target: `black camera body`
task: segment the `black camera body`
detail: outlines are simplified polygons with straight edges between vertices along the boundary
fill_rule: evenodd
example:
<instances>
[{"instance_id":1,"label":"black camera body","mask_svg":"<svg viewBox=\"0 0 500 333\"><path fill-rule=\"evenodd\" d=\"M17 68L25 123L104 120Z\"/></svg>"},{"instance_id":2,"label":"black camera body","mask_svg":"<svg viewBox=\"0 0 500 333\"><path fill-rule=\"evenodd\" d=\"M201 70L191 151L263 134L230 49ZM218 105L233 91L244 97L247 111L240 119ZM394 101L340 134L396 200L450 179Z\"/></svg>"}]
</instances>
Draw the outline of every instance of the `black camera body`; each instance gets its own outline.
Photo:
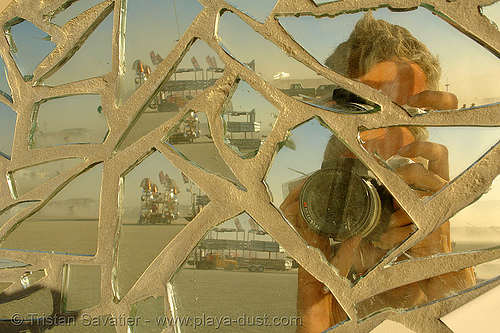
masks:
<instances>
[{"instance_id":1,"label":"black camera body","mask_svg":"<svg viewBox=\"0 0 500 333\"><path fill-rule=\"evenodd\" d=\"M299 199L301 214L308 225L319 234L331 238L335 241L341 242L360 233L366 240L379 241L380 235L386 231L391 216L394 211L392 196L376 179L360 160L353 158L336 158L323 162L322 167L308 178L302 188Z\"/></svg>"}]
</instances>

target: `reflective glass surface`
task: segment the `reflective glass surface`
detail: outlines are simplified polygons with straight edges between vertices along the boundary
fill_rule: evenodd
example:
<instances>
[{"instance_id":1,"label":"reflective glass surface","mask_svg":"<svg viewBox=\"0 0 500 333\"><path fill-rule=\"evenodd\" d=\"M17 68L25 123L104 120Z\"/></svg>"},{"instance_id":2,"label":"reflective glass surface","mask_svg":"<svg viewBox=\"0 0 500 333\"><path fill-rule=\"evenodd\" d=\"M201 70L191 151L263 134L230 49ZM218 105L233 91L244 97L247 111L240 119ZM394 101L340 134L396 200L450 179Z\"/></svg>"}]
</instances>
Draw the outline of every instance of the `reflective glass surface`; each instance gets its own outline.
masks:
<instances>
[{"instance_id":1,"label":"reflective glass surface","mask_svg":"<svg viewBox=\"0 0 500 333\"><path fill-rule=\"evenodd\" d=\"M6 69L2 58L0 58L0 93L2 94L9 99L11 99L10 94L11 96L11 90L7 80L7 71Z\"/></svg>"},{"instance_id":2,"label":"reflective glass surface","mask_svg":"<svg viewBox=\"0 0 500 333\"><path fill-rule=\"evenodd\" d=\"M194 331L213 332L216 328L237 331L269 330L283 332L293 330L302 323L297 314L297 290L298 276L295 262L248 214L244 213L210 230L171 281L172 294L175 298L176 308L172 316L192 316L194 325L180 328L184 331L189 332Z\"/></svg>"},{"instance_id":3,"label":"reflective glass surface","mask_svg":"<svg viewBox=\"0 0 500 333\"><path fill-rule=\"evenodd\" d=\"M356 251L352 266L340 273L355 282L377 264L390 251L412 234L417 228L407 215L394 203L391 195L374 175L328 127L317 117L292 130L286 141L280 143L278 151L265 180L273 199L272 203L281 210L287 219L307 243L320 249L333 265L338 265L340 260L337 256L345 245L357 241ZM398 151L400 141L390 149ZM330 242L335 243L334 247L330 249ZM433 248L428 251L438 251ZM409 253L402 256L413 255Z\"/></svg>"},{"instance_id":4,"label":"reflective glass surface","mask_svg":"<svg viewBox=\"0 0 500 333\"><path fill-rule=\"evenodd\" d=\"M35 203L36 202L22 202L9 207L6 210L0 214L0 226L3 226L8 220L21 211Z\"/></svg>"},{"instance_id":5,"label":"reflective glass surface","mask_svg":"<svg viewBox=\"0 0 500 333\"><path fill-rule=\"evenodd\" d=\"M75 178L58 193L41 209L12 228L1 244L1 248L11 249L53 252L67 254L94 255L97 247L97 234L102 165L97 165L88 171Z\"/></svg>"},{"instance_id":6,"label":"reflective glass surface","mask_svg":"<svg viewBox=\"0 0 500 333\"><path fill-rule=\"evenodd\" d=\"M230 181L240 188L245 188L239 182L220 154L215 145L211 134L207 117L205 112L198 112L191 109L183 118L170 132L165 139L165 143L174 149L180 155L184 158L192 162L203 169Z\"/></svg>"},{"instance_id":7,"label":"reflective glass surface","mask_svg":"<svg viewBox=\"0 0 500 333\"><path fill-rule=\"evenodd\" d=\"M222 63L215 52L210 48L202 40L197 40L191 47L169 79L163 84L161 89L156 93L144 108L120 144L117 150L123 150L141 137L162 124L169 119L177 115L179 111L183 111L185 106L199 93L204 89L214 84L217 79L221 76L223 72ZM130 77L126 77L125 87L130 86L129 92L127 98L147 80L151 69L147 69L147 64L139 59L141 62L135 62L136 66L134 66L135 80ZM160 54L156 54L154 59L161 58ZM155 60L157 66L162 60ZM134 81L135 88L130 88Z\"/></svg>"},{"instance_id":8,"label":"reflective glass surface","mask_svg":"<svg viewBox=\"0 0 500 333\"><path fill-rule=\"evenodd\" d=\"M301 101L334 111L352 113L369 113L378 111L380 107L355 95L344 89L337 91L335 96L340 96L335 103L331 103L334 90L340 88L331 81L320 75L286 54L275 45L256 32L233 13L227 12L219 18L218 33L219 41L223 48L237 60L245 64L268 82L286 94Z\"/></svg>"},{"instance_id":9,"label":"reflective glass surface","mask_svg":"<svg viewBox=\"0 0 500 333\"><path fill-rule=\"evenodd\" d=\"M91 307L99 304L101 300L101 270L100 266L93 266L72 264L70 265L65 265L63 269L63 285L61 299L63 312L71 312Z\"/></svg>"},{"instance_id":10,"label":"reflective glass surface","mask_svg":"<svg viewBox=\"0 0 500 333\"><path fill-rule=\"evenodd\" d=\"M480 9L481 13L490 19L497 27L498 29L498 24L500 24L500 4L497 2L493 4L486 6L480 6Z\"/></svg>"},{"instance_id":11,"label":"reflective glass surface","mask_svg":"<svg viewBox=\"0 0 500 333\"><path fill-rule=\"evenodd\" d=\"M470 167L485 154L500 142L500 127L422 127L414 126L412 127L392 127L369 130L360 132L359 139L364 148L368 151L382 164L404 177L408 173L405 168L406 164L419 163L427 169L432 171L442 178L441 184L433 189L425 189L435 192L451 180L455 179ZM394 141L398 140L408 135L408 145L393 155L386 153ZM438 164L441 170L437 170Z\"/></svg>"},{"instance_id":12,"label":"reflective glass surface","mask_svg":"<svg viewBox=\"0 0 500 333\"><path fill-rule=\"evenodd\" d=\"M50 20L50 22L62 27L62 26L75 17L94 6L99 4L103 2L102 0L79 0L72 2L67 2L61 6L58 10L63 10L54 15Z\"/></svg>"},{"instance_id":13,"label":"reflective glass surface","mask_svg":"<svg viewBox=\"0 0 500 333\"><path fill-rule=\"evenodd\" d=\"M467 268L463 270L438 276L396 288L371 297L356 304L355 308L360 321L364 320L376 314L389 311L400 312L404 312L415 309L416 307L446 298L452 297L474 286L475 282L474 272L472 268Z\"/></svg>"},{"instance_id":14,"label":"reflective glass surface","mask_svg":"<svg viewBox=\"0 0 500 333\"><path fill-rule=\"evenodd\" d=\"M366 14L362 12L343 15L333 18L317 18L305 16L279 18L280 23L295 40L321 63L330 68L349 77L357 79L383 92L390 90L389 86L374 86L368 70L378 61L387 61L394 44L404 45L402 41L408 38L408 49L401 48L399 57L411 59L424 70L427 80L427 89L444 91L456 94L459 103L452 108L464 108L500 102L500 87L497 80L500 69L500 62L497 57L426 9L422 8L410 11L394 12L384 8ZM359 47L355 50L351 45L370 45L369 38L378 46L384 45L380 50L372 49L374 59L360 57L365 52ZM354 30L357 23L363 18L372 14L375 19L385 21L376 23L365 20ZM407 104L409 96L391 96L393 100L402 105ZM385 29L392 32L385 37L381 34L378 38L375 33ZM414 37L405 37L400 39L393 36L404 36L408 33ZM436 105L432 108L449 109L450 104L441 108ZM398 72L402 73L405 68L399 67Z\"/></svg>"},{"instance_id":15,"label":"reflective glass surface","mask_svg":"<svg viewBox=\"0 0 500 333\"><path fill-rule=\"evenodd\" d=\"M20 277L20 281L23 288L25 289L31 286L32 286L39 280L46 276L45 270L38 270L36 271L27 271Z\"/></svg>"},{"instance_id":16,"label":"reflective glass surface","mask_svg":"<svg viewBox=\"0 0 500 333\"><path fill-rule=\"evenodd\" d=\"M101 105L101 100L99 95L76 95L67 97L60 98L42 101L36 104L32 122L32 128L30 134L30 148L38 148L57 145L77 143L102 143L107 135L108 127Z\"/></svg>"},{"instance_id":17,"label":"reflective glass surface","mask_svg":"<svg viewBox=\"0 0 500 333\"><path fill-rule=\"evenodd\" d=\"M158 297L156 298L152 297L143 301L136 303L131 306L131 310L130 317L139 319L128 326L131 333L144 333L163 332L164 329L171 329L172 325L168 325L167 321L163 322L165 318L165 311L164 307L165 301L164 297Z\"/></svg>"},{"instance_id":18,"label":"reflective glass surface","mask_svg":"<svg viewBox=\"0 0 500 333\"><path fill-rule=\"evenodd\" d=\"M454 252L473 251L500 246L500 179L497 177L489 191L472 204L463 209L450 219L452 240L451 246ZM478 274L478 279L484 279L486 278ZM483 264L483 269L487 264Z\"/></svg>"},{"instance_id":19,"label":"reflective glass surface","mask_svg":"<svg viewBox=\"0 0 500 333\"><path fill-rule=\"evenodd\" d=\"M198 187L177 169L159 152L155 152L145 159L131 171L124 175L122 190L124 194L121 221L121 229L118 244L116 278L115 285L119 291L117 297L123 297L155 258L164 248L199 212L210 200Z\"/></svg>"},{"instance_id":20,"label":"reflective glass surface","mask_svg":"<svg viewBox=\"0 0 500 333\"><path fill-rule=\"evenodd\" d=\"M5 28L10 47L10 51L16 62L18 68L26 81L31 80L33 72L40 62L55 48L55 44L51 42L51 36L38 28L30 22L22 19L13 19L10 24L8 23Z\"/></svg>"},{"instance_id":21,"label":"reflective glass surface","mask_svg":"<svg viewBox=\"0 0 500 333\"><path fill-rule=\"evenodd\" d=\"M83 45L71 58L68 62L63 65L59 70L42 82L42 84L53 86L75 81L101 76L111 71L111 57L113 22L113 13L112 10L90 35Z\"/></svg>"},{"instance_id":22,"label":"reflective glass surface","mask_svg":"<svg viewBox=\"0 0 500 333\"><path fill-rule=\"evenodd\" d=\"M52 313L52 297L50 289L42 289L26 297L6 303L0 304L0 318L10 320L13 313L18 313L26 320L39 318ZM22 322L21 325L13 325L9 328L18 330L22 326ZM24 328L27 328L27 324Z\"/></svg>"},{"instance_id":23,"label":"reflective glass surface","mask_svg":"<svg viewBox=\"0 0 500 333\"><path fill-rule=\"evenodd\" d=\"M17 115L12 109L12 108L0 102L0 120L1 118L0 127L0 155L6 158L10 158L11 153L12 155L12 149L14 134L15 127Z\"/></svg>"},{"instance_id":24,"label":"reflective glass surface","mask_svg":"<svg viewBox=\"0 0 500 333\"><path fill-rule=\"evenodd\" d=\"M250 158L256 155L265 139L271 131L278 116L279 112L274 106L248 84L243 80L238 80L236 89L228 102L223 109L222 117L225 127L225 142L244 158Z\"/></svg>"},{"instance_id":25,"label":"reflective glass surface","mask_svg":"<svg viewBox=\"0 0 500 333\"><path fill-rule=\"evenodd\" d=\"M127 0L125 47L126 67L121 99L123 103L137 88L139 81L144 80L170 52L194 19L204 7L196 0L171 1L145 0ZM195 55L201 63L207 54ZM137 61L141 61L143 70L138 71ZM181 64L179 68L194 67L190 64ZM202 74L198 73L198 81ZM192 55L187 58L188 63ZM190 76L196 75L194 71Z\"/></svg>"},{"instance_id":26,"label":"reflective glass surface","mask_svg":"<svg viewBox=\"0 0 500 333\"><path fill-rule=\"evenodd\" d=\"M0 269L10 268L19 267L23 267L28 266L28 264L18 261L5 258L0 258Z\"/></svg>"},{"instance_id":27,"label":"reflective glass surface","mask_svg":"<svg viewBox=\"0 0 500 333\"><path fill-rule=\"evenodd\" d=\"M61 173L72 168L85 160L81 159L75 158L73 159L68 159L55 161L23 169L17 170L11 173L11 182L15 188L14 193L16 193L16 197L24 194L55 177Z\"/></svg>"},{"instance_id":28,"label":"reflective glass surface","mask_svg":"<svg viewBox=\"0 0 500 333\"><path fill-rule=\"evenodd\" d=\"M250 2L243 0L228 0L227 2L232 5L236 8L246 13L252 17L260 22L265 22L267 18L271 12L277 2L276 0L258 0Z\"/></svg>"}]
</instances>

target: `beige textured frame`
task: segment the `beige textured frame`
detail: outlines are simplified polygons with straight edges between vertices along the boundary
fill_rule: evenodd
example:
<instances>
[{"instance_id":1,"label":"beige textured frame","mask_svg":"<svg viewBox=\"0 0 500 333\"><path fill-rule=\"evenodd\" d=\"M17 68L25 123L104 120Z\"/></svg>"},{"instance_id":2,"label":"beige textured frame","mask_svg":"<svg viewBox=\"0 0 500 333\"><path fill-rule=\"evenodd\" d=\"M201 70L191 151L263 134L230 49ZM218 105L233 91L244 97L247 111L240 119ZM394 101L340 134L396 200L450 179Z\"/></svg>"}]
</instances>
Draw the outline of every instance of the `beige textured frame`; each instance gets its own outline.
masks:
<instances>
[{"instance_id":1,"label":"beige textured frame","mask_svg":"<svg viewBox=\"0 0 500 333\"><path fill-rule=\"evenodd\" d=\"M55 296L60 294L64 264L101 265L101 303L80 313L117 316L130 313L130 305L152 296L165 296L167 283L197 243L211 227L244 211L248 213L305 268L330 288L352 320L337 328L339 332L366 332L387 318L400 322L416 332L446 332L450 331L438 318L498 285L498 281L452 298L405 313L385 313L358 324L353 304L380 292L426 278L500 258L500 249L427 258L395 265L387 265L402 252L486 191L500 171L500 146L493 149L459 179L440 192L428 203L421 202L403 181L376 163L357 143L357 133L360 126L368 128L397 125L445 126L449 125L500 126L500 104L476 109L434 113L412 118L401 108L373 89L334 73L321 65L287 35L274 18L275 15L334 15L338 13L387 5L393 8L410 8L422 5L420 0L346 0L318 6L309 0L278 0L273 12L263 25L221 0L200 0L205 9L199 14L170 53L140 88L123 104L116 103L124 63L123 44L125 1L105 1L59 28L43 18L68 0L14 0L0 15L0 26L15 16L23 17L51 35L56 48L35 70L33 82L24 82L11 55L5 38L0 38L0 53L5 63L14 101L10 102L1 95L0 100L17 111L17 121L11 161L0 157L0 172L4 174L33 165L70 157L84 158L85 162L14 200L11 196L6 178L0 181L0 211L18 202L37 200L41 201L16 215L0 228L0 238L4 237L13 226L42 207L53 194L77 175L97 163L104 163L99 220L98 252L94 257L69 256L53 254L0 250L0 256L29 263L32 270L45 269L47 275L31 288L50 288ZM277 143L283 140L288 130L315 115L319 116L344 139L385 184L420 229L354 287L338 275L317 250L308 247L287 223L277 209L272 205L263 180L274 156ZM115 239L119 224L119 200L120 178L128 168L144 158L153 148L157 149L206 192L213 201L169 243L121 301L116 301L112 283ZM224 75L212 86L192 100L185 108L206 111L216 148L247 191L243 191L219 177L209 174L187 162L162 143L161 139L182 116L182 112L138 140L123 151L115 152L115 148L142 108L171 73L196 38L203 40L217 53L225 65ZM382 106L381 113L365 115L346 115L334 113L301 103L263 81L259 76L226 54L219 45L215 34L218 16L223 9L230 9L256 31L280 47L287 53L329 79ZM27 143L34 103L44 98L89 93L100 95L110 131L105 143L54 147L29 150ZM220 119L220 109L237 77L242 78L281 111L274 128L255 159L243 160L223 142L223 128ZM100 23L112 9L114 17L111 72L99 77L52 87L32 84L52 74L67 56L77 51L76 44L85 39L90 28L96 23ZM428 4L464 33L479 41L495 54L500 55L500 33L478 10L478 6L496 2L491 0L428 0ZM25 269L0 269L0 281L18 281ZM60 299L54 297L54 313L60 314ZM23 287L17 282L7 290L13 294ZM118 325L117 332L126 332L126 327Z\"/></svg>"}]
</instances>

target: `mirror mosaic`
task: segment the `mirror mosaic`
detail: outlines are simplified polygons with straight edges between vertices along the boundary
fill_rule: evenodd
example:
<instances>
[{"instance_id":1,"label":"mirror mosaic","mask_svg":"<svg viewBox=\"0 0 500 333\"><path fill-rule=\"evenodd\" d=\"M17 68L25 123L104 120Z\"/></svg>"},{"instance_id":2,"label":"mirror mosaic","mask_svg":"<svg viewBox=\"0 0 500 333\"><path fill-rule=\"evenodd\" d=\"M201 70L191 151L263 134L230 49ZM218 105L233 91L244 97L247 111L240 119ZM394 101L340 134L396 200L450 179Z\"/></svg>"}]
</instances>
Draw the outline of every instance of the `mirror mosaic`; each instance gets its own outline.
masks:
<instances>
[{"instance_id":1,"label":"mirror mosaic","mask_svg":"<svg viewBox=\"0 0 500 333\"><path fill-rule=\"evenodd\" d=\"M279 22L284 28L300 45L325 66L339 73L361 81L377 89L387 89L372 85L370 73L364 67L368 67L369 59L359 58L359 68L354 65L358 60L352 55L345 60L347 54L356 54L352 45L369 41L359 37L366 28L372 31L379 29L387 29L387 23L401 27L408 30L393 31L385 37L385 43L397 43L398 35L408 33L417 39L416 43L420 42L422 47L427 48L430 53L436 60L425 64L412 55L418 46L412 46L401 50L401 57L414 57L417 64L424 68L428 76L427 89L441 90L455 94L458 98L457 108L466 108L500 102L500 92L496 74L500 71L500 62L498 58L480 45L460 32L425 8L420 8L408 11L391 11L385 8L373 11L368 14L362 12L341 15L334 18L317 18L309 16L293 17L278 17ZM391 55L381 50L373 57L385 60ZM408 97L398 100L399 105L405 105ZM364 17L364 25L355 24ZM379 27L371 17L384 22L378 21ZM379 45L384 42L380 38ZM337 34L330 34L335 30Z\"/></svg>"},{"instance_id":2,"label":"mirror mosaic","mask_svg":"<svg viewBox=\"0 0 500 333\"><path fill-rule=\"evenodd\" d=\"M301 322L296 309L298 272L296 261L263 229L245 212L236 217L220 224L210 230L169 283L171 287L176 307L173 317L192 318L192 325L180 328L184 332L200 331L208 332L218 329L230 330L239 328L250 331L268 329L278 332L285 332L300 326ZM276 308L275 301L279 302L280 306Z\"/></svg>"},{"instance_id":3,"label":"mirror mosaic","mask_svg":"<svg viewBox=\"0 0 500 333\"><path fill-rule=\"evenodd\" d=\"M67 83L91 78L101 76L111 71L111 51L113 27L113 11L110 12L106 8L104 12L108 11L107 15L105 14L102 21L96 21L100 25L89 27L90 34L83 45L74 45L77 50L75 54L59 69L53 74L39 83L44 85L55 86Z\"/></svg>"},{"instance_id":4,"label":"mirror mosaic","mask_svg":"<svg viewBox=\"0 0 500 333\"><path fill-rule=\"evenodd\" d=\"M123 200L121 210L121 225L117 243L115 280L114 282L117 293L116 297L120 298L125 295L157 256L194 217L210 202L210 198L188 178L171 164L160 152L154 152L146 158L132 170L123 176L122 187Z\"/></svg>"},{"instance_id":5,"label":"mirror mosaic","mask_svg":"<svg viewBox=\"0 0 500 333\"><path fill-rule=\"evenodd\" d=\"M473 1L435 0L432 6L401 0L394 9L371 0L363 4L348 1L134 0L15 0L0 15L6 38L0 40L0 156L0 247L0 332L204 332L223 331L264 332L376 331L390 320L415 333L447 330L440 318L455 309L477 302L500 284L498 231L499 118L499 60L498 1L479 6ZM384 30L407 39L395 49L417 48L417 55L396 55L379 40L372 45L362 38ZM45 321L55 317L73 320L64 324ZM483 322L495 329L495 313ZM355 33L364 24L370 29L366 35ZM119 314L132 321L117 321Z\"/></svg>"},{"instance_id":6,"label":"mirror mosaic","mask_svg":"<svg viewBox=\"0 0 500 333\"><path fill-rule=\"evenodd\" d=\"M218 34L219 42L224 49L238 61L246 65L266 81L287 95L308 104L314 105L329 110L345 113L372 113L380 110L379 106L343 88L315 72L306 66L286 54L280 49L262 36L254 31L233 13L228 12L221 16L218 23ZM333 96L341 96L334 105L331 101Z\"/></svg>"},{"instance_id":7,"label":"mirror mosaic","mask_svg":"<svg viewBox=\"0 0 500 333\"><path fill-rule=\"evenodd\" d=\"M102 143L106 137L108 130L107 122L101 104L100 96L96 95L78 95L48 100L43 100L35 105L35 109L33 113L32 128L30 134L30 148L39 148L57 145L80 143Z\"/></svg>"},{"instance_id":8,"label":"mirror mosaic","mask_svg":"<svg viewBox=\"0 0 500 333\"><path fill-rule=\"evenodd\" d=\"M39 251L66 254L93 255L96 251L97 246L99 205L102 169L102 165L98 165L80 175L67 185L39 210L15 225L3 237L0 245L1 249L13 249L25 251ZM34 233L38 237L31 237Z\"/></svg>"}]
</instances>

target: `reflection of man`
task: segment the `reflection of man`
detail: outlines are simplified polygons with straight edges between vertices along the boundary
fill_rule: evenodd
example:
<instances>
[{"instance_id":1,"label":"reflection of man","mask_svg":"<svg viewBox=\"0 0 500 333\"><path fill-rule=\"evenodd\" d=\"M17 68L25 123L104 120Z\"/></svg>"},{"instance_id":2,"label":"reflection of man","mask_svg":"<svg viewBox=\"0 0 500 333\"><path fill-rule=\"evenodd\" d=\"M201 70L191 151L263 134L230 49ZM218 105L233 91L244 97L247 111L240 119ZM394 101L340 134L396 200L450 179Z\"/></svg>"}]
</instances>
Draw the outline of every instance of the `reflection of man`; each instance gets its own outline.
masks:
<instances>
[{"instance_id":1,"label":"reflection of man","mask_svg":"<svg viewBox=\"0 0 500 333\"><path fill-rule=\"evenodd\" d=\"M405 29L381 20L376 21L369 12L357 24L348 41L344 43L327 59L326 64L333 69L342 71L348 76L379 90L398 104L422 108L443 109L456 109L458 102L456 96L450 93L437 91L440 69L437 59ZM386 254L388 249L405 240L413 230L412 222L403 210L394 202L395 211L391 216L388 228L380 238L380 243L363 240L359 234L344 241L333 256L328 238L318 235L306 224L301 215L298 202L301 186L292 191L280 208L308 244L319 248L345 278L349 273L363 275ZM426 141L422 131L411 128L393 128L363 131L360 136L366 150L372 153L376 151L385 160L396 154L410 158L423 157L429 161L427 168L417 162L396 169L396 173L422 196L436 192L449 181L447 147ZM303 325L299 330L305 332L317 332L322 331L348 318L330 291L300 266L299 271L298 314L303 318ZM380 295L374 300L384 307L411 307L444 297L472 286L475 282L472 269L465 269L401 287ZM424 257L439 253L451 253L449 220L427 237L406 252L413 257ZM339 157L355 157L337 144L338 140L332 138L327 146L324 160Z\"/></svg>"}]
</instances>

